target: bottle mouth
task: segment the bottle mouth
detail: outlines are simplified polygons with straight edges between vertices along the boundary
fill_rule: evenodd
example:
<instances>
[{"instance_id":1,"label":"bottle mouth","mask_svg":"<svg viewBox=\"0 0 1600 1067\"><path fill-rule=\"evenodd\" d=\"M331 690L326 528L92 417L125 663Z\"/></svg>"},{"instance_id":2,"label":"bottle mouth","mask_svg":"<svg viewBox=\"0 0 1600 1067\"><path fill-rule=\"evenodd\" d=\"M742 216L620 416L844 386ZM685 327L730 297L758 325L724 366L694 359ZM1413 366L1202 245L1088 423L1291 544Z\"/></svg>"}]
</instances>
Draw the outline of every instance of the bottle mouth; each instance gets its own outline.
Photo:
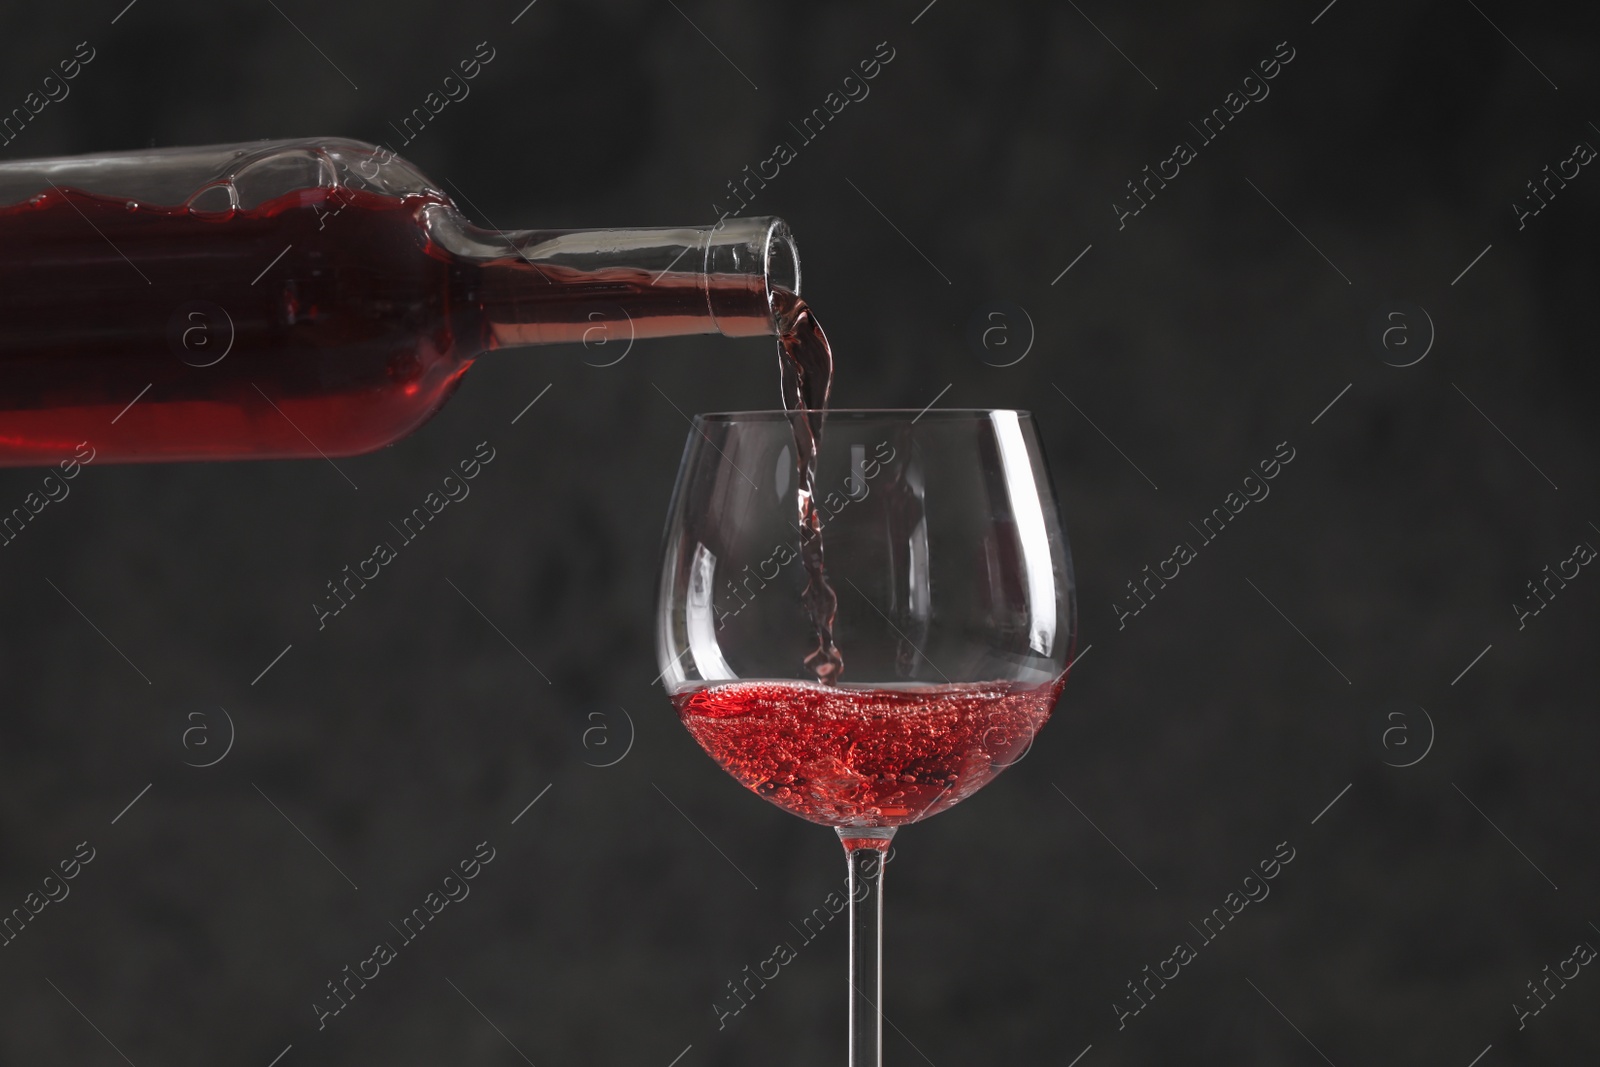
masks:
<instances>
[{"instance_id":1,"label":"bottle mouth","mask_svg":"<svg viewBox=\"0 0 1600 1067\"><path fill-rule=\"evenodd\" d=\"M766 239L765 271L769 302L773 300L775 292L782 291L798 297L801 292L801 272L798 248L787 223L780 218L772 218L767 228Z\"/></svg>"},{"instance_id":2,"label":"bottle mouth","mask_svg":"<svg viewBox=\"0 0 1600 1067\"><path fill-rule=\"evenodd\" d=\"M786 221L776 217L724 220L706 234L704 273L708 310L719 332L730 338L776 334L786 297L796 297L800 294L801 272L798 248Z\"/></svg>"}]
</instances>

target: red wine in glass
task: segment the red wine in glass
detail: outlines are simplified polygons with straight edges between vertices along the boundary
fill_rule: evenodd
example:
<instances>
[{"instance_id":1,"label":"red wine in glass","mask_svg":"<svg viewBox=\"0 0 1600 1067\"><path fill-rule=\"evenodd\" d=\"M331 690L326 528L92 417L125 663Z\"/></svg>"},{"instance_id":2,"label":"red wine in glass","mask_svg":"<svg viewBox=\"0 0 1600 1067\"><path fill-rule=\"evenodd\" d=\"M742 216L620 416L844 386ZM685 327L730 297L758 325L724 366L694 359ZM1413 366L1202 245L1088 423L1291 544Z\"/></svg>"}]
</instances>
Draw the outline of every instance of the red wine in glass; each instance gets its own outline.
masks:
<instances>
[{"instance_id":1,"label":"red wine in glass","mask_svg":"<svg viewBox=\"0 0 1600 1067\"><path fill-rule=\"evenodd\" d=\"M803 818L835 827L899 826L933 815L969 797L1002 770L1021 759L1051 712L1065 678L1043 686L997 683L913 685L891 688L830 686L771 681L732 683L677 692L672 699L684 726L720 766L754 793Z\"/></svg>"}]
</instances>

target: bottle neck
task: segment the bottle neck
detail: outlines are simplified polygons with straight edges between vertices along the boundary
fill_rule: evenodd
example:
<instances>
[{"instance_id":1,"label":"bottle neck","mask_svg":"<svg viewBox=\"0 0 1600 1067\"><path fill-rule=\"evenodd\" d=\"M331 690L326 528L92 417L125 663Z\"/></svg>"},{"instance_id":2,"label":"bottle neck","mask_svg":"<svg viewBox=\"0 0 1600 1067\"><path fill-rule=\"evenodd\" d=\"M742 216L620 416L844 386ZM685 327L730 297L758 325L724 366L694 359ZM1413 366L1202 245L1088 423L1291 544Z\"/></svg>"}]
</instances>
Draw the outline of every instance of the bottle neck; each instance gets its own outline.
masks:
<instances>
[{"instance_id":1,"label":"bottle neck","mask_svg":"<svg viewBox=\"0 0 1600 1067\"><path fill-rule=\"evenodd\" d=\"M716 333L733 338L777 334L785 294L799 294L800 276L798 252L786 223L776 218L725 220L711 228L493 231L471 226L448 204L425 208L425 222L430 238L460 263L458 299L476 308L485 324L487 348L619 340Z\"/></svg>"}]
</instances>

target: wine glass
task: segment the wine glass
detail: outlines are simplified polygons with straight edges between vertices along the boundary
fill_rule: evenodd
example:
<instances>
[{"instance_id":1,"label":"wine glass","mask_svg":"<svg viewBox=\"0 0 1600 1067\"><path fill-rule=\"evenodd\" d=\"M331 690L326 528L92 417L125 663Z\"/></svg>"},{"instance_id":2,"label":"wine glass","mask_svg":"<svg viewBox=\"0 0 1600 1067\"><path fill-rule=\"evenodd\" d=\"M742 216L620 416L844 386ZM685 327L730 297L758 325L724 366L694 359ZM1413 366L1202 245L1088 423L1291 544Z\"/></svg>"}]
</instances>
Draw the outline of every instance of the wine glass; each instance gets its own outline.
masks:
<instances>
[{"instance_id":1,"label":"wine glass","mask_svg":"<svg viewBox=\"0 0 1600 1067\"><path fill-rule=\"evenodd\" d=\"M683 724L714 760L754 793L797 815L835 828L848 856L850 912L850 1067L879 1067L881 1055L881 937L883 861L896 830L965 800L1025 754L1060 694L1076 638L1074 586L1068 547L1034 422L1025 411L944 409L927 411L828 411L810 483L821 535L805 536L792 416L780 411L709 414L695 417L670 506L658 607L658 654L665 684Z\"/></svg>"}]
</instances>

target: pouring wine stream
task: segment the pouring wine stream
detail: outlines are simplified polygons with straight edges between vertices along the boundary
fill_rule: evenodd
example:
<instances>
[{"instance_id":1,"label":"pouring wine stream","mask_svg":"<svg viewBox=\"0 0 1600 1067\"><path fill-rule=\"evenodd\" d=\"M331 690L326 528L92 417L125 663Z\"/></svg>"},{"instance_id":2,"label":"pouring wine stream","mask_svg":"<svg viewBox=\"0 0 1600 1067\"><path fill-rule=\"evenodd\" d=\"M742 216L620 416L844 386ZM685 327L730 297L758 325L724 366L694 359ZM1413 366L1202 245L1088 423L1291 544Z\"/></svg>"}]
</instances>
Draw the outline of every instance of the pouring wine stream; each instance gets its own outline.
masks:
<instances>
[{"instance_id":1,"label":"pouring wine stream","mask_svg":"<svg viewBox=\"0 0 1600 1067\"><path fill-rule=\"evenodd\" d=\"M794 293L779 291L776 299L783 402L792 426L798 479L796 497L800 537L800 554L808 577L802 599L816 632L817 645L804 662L824 685L837 682L844 663L832 636L837 612L837 597L826 576L821 525L814 499L817 459L831 384L832 360L830 344L808 305Z\"/></svg>"}]
</instances>

